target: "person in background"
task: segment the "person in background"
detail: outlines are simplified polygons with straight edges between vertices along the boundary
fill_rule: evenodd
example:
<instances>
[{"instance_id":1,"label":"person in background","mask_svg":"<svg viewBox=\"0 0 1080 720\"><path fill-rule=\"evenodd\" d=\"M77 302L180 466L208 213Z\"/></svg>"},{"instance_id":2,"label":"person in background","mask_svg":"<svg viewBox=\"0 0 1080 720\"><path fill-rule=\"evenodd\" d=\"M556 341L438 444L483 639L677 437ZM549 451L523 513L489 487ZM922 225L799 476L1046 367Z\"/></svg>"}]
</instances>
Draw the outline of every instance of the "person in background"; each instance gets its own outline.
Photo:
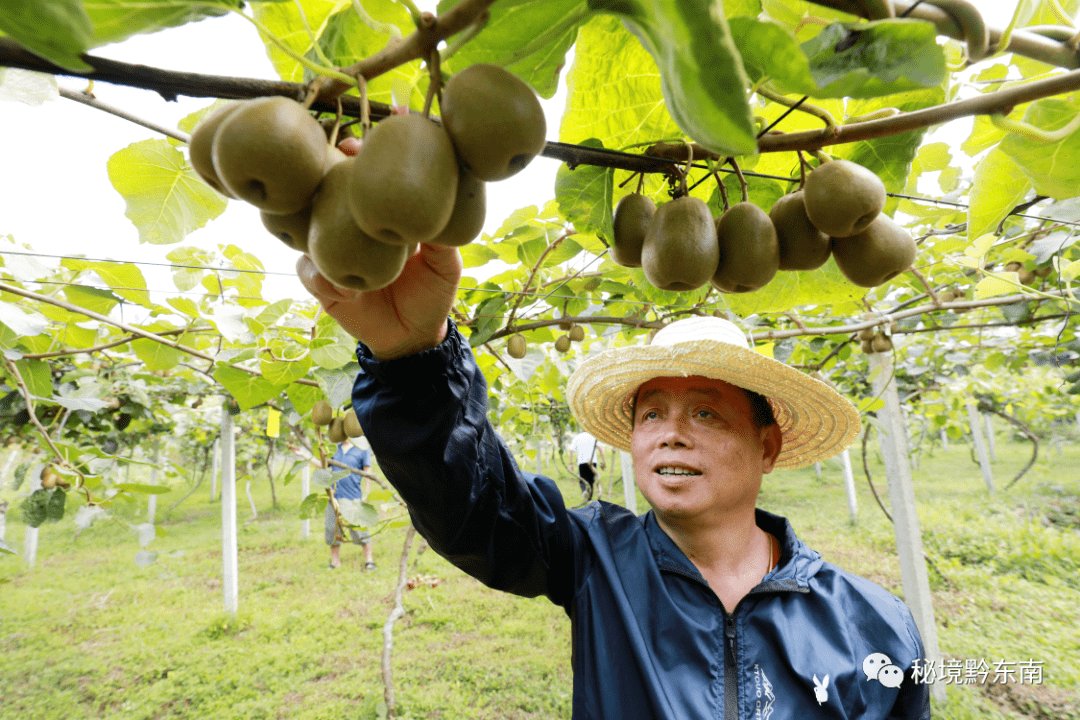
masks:
<instances>
[{"instance_id":1,"label":"person in background","mask_svg":"<svg viewBox=\"0 0 1080 720\"><path fill-rule=\"evenodd\" d=\"M370 489L370 480L358 474L351 474L335 483L333 487L335 497L339 507L352 503L360 504ZM371 469L370 451L353 446L346 441L339 444L332 459L360 471L370 473ZM328 502L325 517L325 541L330 547L331 557L328 569L335 569L341 566L340 551L341 537L338 533L337 517L332 505ZM374 570L376 566L374 561L370 533L349 529L352 541L363 546L365 557L364 571ZM341 468L331 468L337 471Z\"/></svg>"},{"instance_id":2,"label":"person in background","mask_svg":"<svg viewBox=\"0 0 1080 720\"><path fill-rule=\"evenodd\" d=\"M606 468L602 451L599 449L596 438L587 432L583 431L575 435L570 442L570 450L575 454L580 485L583 501L587 503L592 500L596 479L597 461L601 468Z\"/></svg>"}]
</instances>

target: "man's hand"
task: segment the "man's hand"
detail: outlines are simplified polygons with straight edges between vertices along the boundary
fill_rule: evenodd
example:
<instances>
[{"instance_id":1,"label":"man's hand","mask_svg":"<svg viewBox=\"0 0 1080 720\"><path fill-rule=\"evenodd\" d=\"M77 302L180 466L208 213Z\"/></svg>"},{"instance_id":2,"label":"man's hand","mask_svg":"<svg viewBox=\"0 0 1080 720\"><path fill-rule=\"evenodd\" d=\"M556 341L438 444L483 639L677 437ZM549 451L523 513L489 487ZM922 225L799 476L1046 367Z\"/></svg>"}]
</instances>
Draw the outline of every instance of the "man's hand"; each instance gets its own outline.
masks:
<instances>
[{"instance_id":1,"label":"man's hand","mask_svg":"<svg viewBox=\"0 0 1080 720\"><path fill-rule=\"evenodd\" d=\"M447 318L454 302L462 268L462 261L456 248L436 245L421 244L418 251L406 263L400 275L391 285L376 291L359 291L337 287L322 276L306 254L297 260L296 271L305 288L320 302L324 310L336 320L347 333L363 342L377 359L386 360L405 356L439 345L447 334Z\"/></svg>"}]
</instances>

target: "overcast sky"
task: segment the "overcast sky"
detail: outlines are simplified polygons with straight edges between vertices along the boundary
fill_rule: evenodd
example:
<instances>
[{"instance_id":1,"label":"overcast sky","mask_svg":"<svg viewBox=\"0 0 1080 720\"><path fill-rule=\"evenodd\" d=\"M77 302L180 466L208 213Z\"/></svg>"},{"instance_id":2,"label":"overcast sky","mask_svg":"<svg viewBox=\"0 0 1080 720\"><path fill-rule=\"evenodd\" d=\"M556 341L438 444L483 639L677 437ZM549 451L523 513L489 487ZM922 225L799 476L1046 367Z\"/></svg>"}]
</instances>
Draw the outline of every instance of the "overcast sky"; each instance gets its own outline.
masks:
<instances>
[{"instance_id":1,"label":"overcast sky","mask_svg":"<svg viewBox=\"0 0 1080 720\"><path fill-rule=\"evenodd\" d=\"M124 202L109 182L106 169L107 158L129 144L159 136L152 131L69 100L61 99L34 108L18 102L0 102L0 236L11 234L17 243L29 243L38 252L166 263L165 255L177 246L139 245L137 231L124 214ZM119 60L176 70L232 76L277 79L253 26L231 14L100 48L94 54ZM263 296L270 300L307 295L291 275L296 254L264 231L255 208L234 200L222 215L188 237L187 243L213 249L219 244L235 244L258 256L271 273L284 273L286 277L268 277ZM512 210L530 204L540 205L552 198L556 161L538 157L522 174L488 187L488 231L493 231ZM152 92L97 82L94 91L99 100L172 128L182 117L209 104L210 99L181 97L178 102L167 102ZM990 26L1004 27L1015 5L1014 1L978 0L975 4L985 8ZM555 98L545 102L549 139L557 139L558 121L565 103L565 84ZM176 292L167 273L143 267L151 286ZM71 77L60 77L61 87L81 91L86 83ZM0 249L11 247L0 240ZM153 298L162 303L164 295Z\"/></svg>"}]
</instances>

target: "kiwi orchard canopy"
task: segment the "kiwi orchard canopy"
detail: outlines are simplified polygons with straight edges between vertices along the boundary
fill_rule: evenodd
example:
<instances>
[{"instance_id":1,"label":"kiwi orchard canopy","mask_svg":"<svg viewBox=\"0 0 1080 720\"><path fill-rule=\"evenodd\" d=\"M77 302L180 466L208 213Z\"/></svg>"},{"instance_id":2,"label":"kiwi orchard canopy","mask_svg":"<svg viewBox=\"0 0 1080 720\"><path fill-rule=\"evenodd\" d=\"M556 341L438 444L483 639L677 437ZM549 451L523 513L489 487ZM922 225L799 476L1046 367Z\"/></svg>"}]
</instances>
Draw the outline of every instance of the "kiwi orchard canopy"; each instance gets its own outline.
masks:
<instances>
[{"instance_id":1,"label":"kiwi orchard canopy","mask_svg":"<svg viewBox=\"0 0 1080 720\"><path fill-rule=\"evenodd\" d=\"M779 468L800 468L831 457L850 445L861 431L859 413L852 404L827 385L776 360L751 350L744 334L733 322L715 317L695 317L674 322L658 332L649 345L618 348L604 352L585 361L568 380L567 397L572 411L585 429L599 440L621 450L629 451L632 428L632 403L637 389L648 380L659 377L698 376L722 380L767 397L783 435L783 445L775 466Z\"/></svg>"}]
</instances>

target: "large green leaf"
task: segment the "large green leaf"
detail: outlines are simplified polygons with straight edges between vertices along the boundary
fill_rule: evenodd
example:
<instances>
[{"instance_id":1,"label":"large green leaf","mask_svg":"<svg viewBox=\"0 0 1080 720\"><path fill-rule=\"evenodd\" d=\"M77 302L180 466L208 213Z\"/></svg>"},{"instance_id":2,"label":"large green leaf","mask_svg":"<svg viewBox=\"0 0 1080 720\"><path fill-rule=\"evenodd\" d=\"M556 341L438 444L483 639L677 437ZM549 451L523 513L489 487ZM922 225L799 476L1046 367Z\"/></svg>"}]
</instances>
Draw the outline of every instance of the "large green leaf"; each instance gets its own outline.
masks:
<instances>
[{"instance_id":1,"label":"large green leaf","mask_svg":"<svg viewBox=\"0 0 1080 720\"><path fill-rule=\"evenodd\" d=\"M10 36L32 52L59 66L79 73L93 69L78 57L91 46L93 35L93 26L81 0L5 0L0 5L0 32Z\"/></svg>"},{"instance_id":2,"label":"large green leaf","mask_svg":"<svg viewBox=\"0 0 1080 720\"><path fill-rule=\"evenodd\" d=\"M613 169L587 165L579 166L572 170L565 164L561 164L557 170L555 186L555 195L560 211L568 221L572 223L578 232L592 232L604 238L610 242L613 236L612 224L613 220ZM600 140L590 139L580 144L587 147L604 147Z\"/></svg>"},{"instance_id":3,"label":"large green leaf","mask_svg":"<svg viewBox=\"0 0 1080 720\"><path fill-rule=\"evenodd\" d=\"M588 0L592 10L611 13L625 21L654 59L662 78L663 97L671 115L685 134L706 148L722 155L752 154L757 150L753 120L746 93L747 79L737 49L732 41L722 5L706 0L639 0L629 3L619 0ZM625 68L613 68L617 73L626 74Z\"/></svg>"},{"instance_id":4,"label":"large green leaf","mask_svg":"<svg viewBox=\"0 0 1080 720\"><path fill-rule=\"evenodd\" d=\"M1037 193L1057 199L1071 198L1080 194L1080 128L1058 142L1047 142L1011 133L1004 139L999 147L1013 159L1031 180ZM1032 103L1024 116L1024 121L1043 130L1052 131L1068 124L1080 113L1080 99L1047 98Z\"/></svg>"},{"instance_id":5,"label":"large green leaf","mask_svg":"<svg viewBox=\"0 0 1080 720\"><path fill-rule=\"evenodd\" d=\"M138 339L132 341L131 345L137 357L144 362L146 369L150 371L158 371L169 370L176 366L184 355L182 351L167 345L148 339Z\"/></svg>"},{"instance_id":6,"label":"large green leaf","mask_svg":"<svg viewBox=\"0 0 1080 720\"><path fill-rule=\"evenodd\" d=\"M243 3L239 0L82 0L87 12L93 23L93 45L97 46L121 41L135 34L155 32L209 17L224 15L232 8L239 8Z\"/></svg>"},{"instance_id":7,"label":"large green leaf","mask_svg":"<svg viewBox=\"0 0 1080 720\"><path fill-rule=\"evenodd\" d=\"M973 183L969 193L968 224L968 237L972 239L978 238L985 234L994 232L997 226L1026 195L1031 188L1031 182L1013 159L1000 148L994 148L983 158L975 169Z\"/></svg>"},{"instance_id":8,"label":"large green leaf","mask_svg":"<svg viewBox=\"0 0 1080 720\"><path fill-rule=\"evenodd\" d=\"M62 265L75 271L92 270L111 288L115 294L127 300L147 308L154 307L150 301L145 279L140 269L134 263L118 263L98 261L91 261L74 258L67 258L62 261Z\"/></svg>"},{"instance_id":9,"label":"large green leaf","mask_svg":"<svg viewBox=\"0 0 1080 720\"><path fill-rule=\"evenodd\" d=\"M107 164L109 180L127 203L126 216L137 226L140 241L155 244L172 244L180 241L190 232L201 227L224 211L227 202L199 179L195 172L187 164L182 153L163 139L151 139L132 144L111 156Z\"/></svg>"},{"instance_id":10,"label":"large green leaf","mask_svg":"<svg viewBox=\"0 0 1080 720\"><path fill-rule=\"evenodd\" d=\"M236 400L241 410L246 410L261 404L276 397L287 387L283 384L275 384L262 377L245 372L235 368L219 364L214 371L213 376Z\"/></svg>"},{"instance_id":11,"label":"large green leaf","mask_svg":"<svg viewBox=\"0 0 1080 720\"><path fill-rule=\"evenodd\" d=\"M584 0L501 0L490 7L489 19L483 30L453 55L443 67L453 72L475 63L489 63L504 67L530 84L542 97L551 98L557 90L559 74L565 63L565 55L576 39L579 27L592 15ZM440 14L459 4L460 0L442 0L437 8Z\"/></svg>"},{"instance_id":12,"label":"large green leaf","mask_svg":"<svg viewBox=\"0 0 1080 720\"><path fill-rule=\"evenodd\" d=\"M721 302L729 309L743 317L757 313L775 313L784 312L803 305L826 305L833 313L853 312L857 307L856 303L866 294L865 289L857 287L845 279L832 258L819 270L795 272L781 271L764 287L752 293L721 295Z\"/></svg>"},{"instance_id":13,"label":"large green leaf","mask_svg":"<svg viewBox=\"0 0 1080 720\"><path fill-rule=\"evenodd\" d=\"M681 132L667 111L655 62L617 18L602 15L593 19L581 28L574 54L574 63L567 76L567 103L560 130L560 141L576 143L595 137L609 148L621 149L631 144L683 136Z\"/></svg>"},{"instance_id":14,"label":"large green leaf","mask_svg":"<svg viewBox=\"0 0 1080 720\"><path fill-rule=\"evenodd\" d=\"M901 91L937 87L946 79L945 56L936 41L936 29L932 24L915 20L895 19L868 23L831 25L801 47L808 60L814 86L799 86L797 77L782 79L789 91L824 98L843 97L864 98L877 97ZM849 37L849 29L856 33Z\"/></svg>"}]
</instances>

